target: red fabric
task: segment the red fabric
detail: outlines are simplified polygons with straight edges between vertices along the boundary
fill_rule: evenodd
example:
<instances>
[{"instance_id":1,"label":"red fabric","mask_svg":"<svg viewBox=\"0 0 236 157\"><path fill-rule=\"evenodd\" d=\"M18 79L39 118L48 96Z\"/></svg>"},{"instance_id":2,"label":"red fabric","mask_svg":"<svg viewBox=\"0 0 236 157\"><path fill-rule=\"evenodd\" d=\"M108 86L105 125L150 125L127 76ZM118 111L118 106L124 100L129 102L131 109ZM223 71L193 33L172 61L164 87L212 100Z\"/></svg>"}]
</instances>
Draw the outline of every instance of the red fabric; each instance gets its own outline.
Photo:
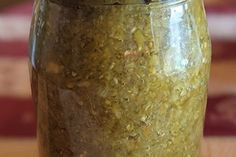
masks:
<instances>
[{"instance_id":1,"label":"red fabric","mask_svg":"<svg viewBox=\"0 0 236 157\"><path fill-rule=\"evenodd\" d=\"M4 9L0 11L0 14L4 14L11 15L11 14L16 15L21 15L19 14L31 15L32 13L33 0L28 0L27 2L20 4L19 4L16 6L11 7Z\"/></svg>"},{"instance_id":2,"label":"red fabric","mask_svg":"<svg viewBox=\"0 0 236 157\"><path fill-rule=\"evenodd\" d=\"M6 98L0 97L0 136L4 136L6 137L11 136L15 136L19 137L24 136L35 136L36 121L35 120L35 111L34 106L31 99L22 99Z\"/></svg>"},{"instance_id":3,"label":"red fabric","mask_svg":"<svg viewBox=\"0 0 236 157\"><path fill-rule=\"evenodd\" d=\"M236 4L234 5L230 5L232 6L227 5L223 6L225 5L221 6L207 6L206 8L208 12L212 12L219 13L219 12L224 13L235 13L236 11Z\"/></svg>"},{"instance_id":4,"label":"red fabric","mask_svg":"<svg viewBox=\"0 0 236 157\"><path fill-rule=\"evenodd\" d=\"M232 135L236 135L236 95L220 95L222 96L210 97L209 96L208 102L206 118L205 123L205 135L210 136L228 135L228 136Z\"/></svg>"},{"instance_id":5,"label":"red fabric","mask_svg":"<svg viewBox=\"0 0 236 157\"><path fill-rule=\"evenodd\" d=\"M216 62L224 60L235 60L236 62L236 41L213 41L212 44L212 48L213 52L212 59L213 62Z\"/></svg>"},{"instance_id":6,"label":"red fabric","mask_svg":"<svg viewBox=\"0 0 236 157\"><path fill-rule=\"evenodd\" d=\"M0 55L1 57L5 56L16 57L25 57L27 56L28 48L28 42L26 41L1 41L0 39Z\"/></svg>"}]
</instances>

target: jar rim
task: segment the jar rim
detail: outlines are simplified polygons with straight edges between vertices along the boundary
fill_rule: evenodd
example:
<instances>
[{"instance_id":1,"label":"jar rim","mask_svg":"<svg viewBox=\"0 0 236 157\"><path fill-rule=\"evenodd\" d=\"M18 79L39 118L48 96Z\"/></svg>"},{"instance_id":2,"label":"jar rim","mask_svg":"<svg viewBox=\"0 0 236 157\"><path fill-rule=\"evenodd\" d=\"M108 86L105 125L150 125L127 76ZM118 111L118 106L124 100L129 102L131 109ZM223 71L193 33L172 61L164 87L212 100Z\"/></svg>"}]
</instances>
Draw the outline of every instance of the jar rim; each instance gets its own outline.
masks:
<instances>
[{"instance_id":1,"label":"jar rim","mask_svg":"<svg viewBox=\"0 0 236 157\"><path fill-rule=\"evenodd\" d=\"M188 0L49 0L49 1L65 5L73 6L80 5L131 5L144 4L148 5L155 4L155 5L162 4L173 4L184 2Z\"/></svg>"}]
</instances>

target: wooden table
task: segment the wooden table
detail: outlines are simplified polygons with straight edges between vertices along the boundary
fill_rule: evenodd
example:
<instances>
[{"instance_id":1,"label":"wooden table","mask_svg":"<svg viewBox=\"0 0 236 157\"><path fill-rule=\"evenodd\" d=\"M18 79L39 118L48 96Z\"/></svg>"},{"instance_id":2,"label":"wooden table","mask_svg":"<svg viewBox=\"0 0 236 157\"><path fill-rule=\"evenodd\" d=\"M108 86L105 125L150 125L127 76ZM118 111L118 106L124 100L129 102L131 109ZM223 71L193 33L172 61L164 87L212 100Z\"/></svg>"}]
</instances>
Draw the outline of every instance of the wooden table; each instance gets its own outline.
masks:
<instances>
[{"instance_id":1,"label":"wooden table","mask_svg":"<svg viewBox=\"0 0 236 157\"><path fill-rule=\"evenodd\" d=\"M0 139L0 157L38 157L36 140L34 139ZM235 157L236 155L236 137L219 138L215 138L214 137L210 138L206 138L203 143L203 150L202 157Z\"/></svg>"}]
</instances>

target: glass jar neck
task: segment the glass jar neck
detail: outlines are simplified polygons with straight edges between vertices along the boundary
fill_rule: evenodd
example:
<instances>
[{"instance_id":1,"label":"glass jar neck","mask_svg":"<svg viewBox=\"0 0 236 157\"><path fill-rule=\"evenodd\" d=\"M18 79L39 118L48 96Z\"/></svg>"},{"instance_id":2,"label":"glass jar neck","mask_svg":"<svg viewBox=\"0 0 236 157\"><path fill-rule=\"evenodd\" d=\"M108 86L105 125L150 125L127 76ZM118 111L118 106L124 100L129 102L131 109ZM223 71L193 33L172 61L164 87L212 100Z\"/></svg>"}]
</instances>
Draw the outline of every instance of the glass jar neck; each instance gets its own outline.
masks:
<instances>
[{"instance_id":1,"label":"glass jar neck","mask_svg":"<svg viewBox=\"0 0 236 157\"><path fill-rule=\"evenodd\" d=\"M185 0L50 0L48 1L59 3L70 5L121 5L138 4L148 4L146 5L153 3L176 3L184 1L187 1Z\"/></svg>"}]
</instances>

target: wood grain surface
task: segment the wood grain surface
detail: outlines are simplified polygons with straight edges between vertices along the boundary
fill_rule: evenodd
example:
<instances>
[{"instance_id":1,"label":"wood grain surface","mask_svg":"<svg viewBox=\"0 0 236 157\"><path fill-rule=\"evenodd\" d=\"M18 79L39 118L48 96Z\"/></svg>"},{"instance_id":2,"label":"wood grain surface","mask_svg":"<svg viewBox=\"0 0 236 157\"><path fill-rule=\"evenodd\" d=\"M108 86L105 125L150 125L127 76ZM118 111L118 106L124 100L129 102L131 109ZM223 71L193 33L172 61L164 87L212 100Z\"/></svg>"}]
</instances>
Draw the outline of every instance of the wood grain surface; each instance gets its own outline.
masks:
<instances>
[{"instance_id":1,"label":"wood grain surface","mask_svg":"<svg viewBox=\"0 0 236 157\"><path fill-rule=\"evenodd\" d=\"M38 157L37 145L35 139L0 139L0 157ZM203 140L202 149L202 156L200 157L235 157L236 151L236 137L232 137L222 138L213 137L211 138L207 138Z\"/></svg>"}]
</instances>

